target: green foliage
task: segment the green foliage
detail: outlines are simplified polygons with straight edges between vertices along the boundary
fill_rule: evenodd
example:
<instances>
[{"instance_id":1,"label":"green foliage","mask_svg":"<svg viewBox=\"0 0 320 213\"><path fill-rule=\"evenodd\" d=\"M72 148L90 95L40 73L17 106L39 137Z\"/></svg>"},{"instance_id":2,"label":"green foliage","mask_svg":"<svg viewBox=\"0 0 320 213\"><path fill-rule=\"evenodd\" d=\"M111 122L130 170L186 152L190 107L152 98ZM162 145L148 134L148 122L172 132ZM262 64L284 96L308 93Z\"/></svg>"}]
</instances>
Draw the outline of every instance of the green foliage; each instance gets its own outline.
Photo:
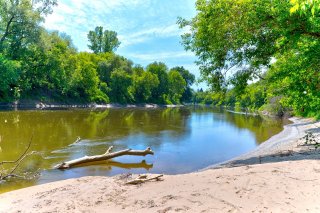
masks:
<instances>
[{"instance_id":1,"label":"green foliage","mask_svg":"<svg viewBox=\"0 0 320 213\"><path fill-rule=\"evenodd\" d=\"M96 27L94 31L89 31L88 36L87 36L90 43L88 46L93 52L97 54L98 53L113 52L119 47L120 43L120 42L117 37L117 33L115 31L111 31L107 30L103 31L103 27L99 26L97 27Z\"/></svg>"},{"instance_id":2,"label":"green foliage","mask_svg":"<svg viewBox=\"0 0 320 213\"><path fill-rule=\"evenodd\" d=\"M319 80L320 25L320 0L292 0L288 1L278 0L269 1L259 0L198 0L196 4L198 12L195 18L189 21L179 18L180 27L190 27L191 31L182 37L185 48L194 52L198 57L202 79L207 81L215 92L222 92L226 94L219 102L244 108L257 109L273 109L279 114L284 114L286 110L292 109L295 114L306 116L319 116L320 91ZM255 84L249 84L253 81L260 81Z\"/></svg>"},{"instance_id":3,"label":"green foliage","mask_svg":"<svg viewBox=\"0 0 320 213\"><path fill-rule=\"evenodd\" d=\"M320 111L320 74L318 57L320 56L318 51L320 47L318 43L315 47L308 42L305 50L300 47L300 54L297 54L293 51L287 53L279 57L278 61L272 67L268 73L268 78L269 84L268 95L269 97L278 96L282 96L280 102L283 107L290 108L298 115L307 116L318 116Z\"/></svg>"},{"instance_id":4,"label":"green foliage","mask_svg":"<svg viewBox=\"0 0 320 213\"><path fill-rule=\"evenodd\" d=\"M151 98L152 90L156 89L158 87L159 83L158 77L156 75L149 72L144 72L143 70L139 69L135 72L138 73L134 75L133 92L135 97L135 101L139 103L145 103L149 102L150 98Z\"/></svg>"},{"instance_id":5,"label":"green foliage","mask_svg":"<svg viewBox=\"0 0 320 213\"><path fill-rule=\"evenodd\" d=\"M196 103L204 104L209 105L219 105L217 104L216 104L214 99L212 95L214 94L208 91L203 91L201 88L200 90L194 93L193 96L193 102Z\"/></svg>"},{"instance_id":6,"label":"green foliage","mask_svg":"<svg viewBox=\"0 0 320 213\"><path fill-rule=\"evenodd\" d=\"M196 102L204 104L211 104L217 106L225 106L233 109L236 111L251 111L262 110L262 108L265 104L267 99L266 86L260 82L259 82L248 85L250 86L246 87L242 93L240 93L234 88L226 91L216 92L209 92L211 91L202 92L200 91L194 94L197 98Z\"/></svg>"},{"instance_id":7,"label":"green foliage","mask_svg":"<svg viewBox=\"0 0 320 213\"><path fill-rule=\"evenodd\" d=\"M241 0L220 0L210 1L198 0L197 5L198 15L190 21L180 19L179 23L181 27L190 26L192 31L183 36L183 42L187 50L195 52L199 59L198 61L203 78L209 82L215 90L220 90L226 87L228 83L242 85L246 85L249 79L260 77L262 68L268 68L273 57L279 52L295 47L299 42L299 38L306 36L316 38L320 38L319 29L319 19L310 17L312 15L308 13L297 14L290 12L291 5L289 1L278 0L274 1L250 0L245 1ZM232 81L228 81L226 73L231 72ZM314 1L314 8L318 6ZM318 13L314 13L316 17Z\"/></svg>"},{"instance_id":8,"label":"green foliage","mask_svg":"<svg viewBox=\"0 0 320 213\"><path fill-rule=\"evenodd\" d=\"M80 53L77 57L77 63L76 68L71 78L70 88L69 91L72 96L76 97L85 101L87 100L95 102L102 102L106 103L109 100L106 94L103 93L99 88L100 81L96 70L96 66L90 60L90 53Z\"/></svg>"},{"instance_id":9,"label":"green foliage","mask_svg":"<svg viewBox=\"0 0 320 213\"><path fill-rule=\"evenodd\" d=\"M179 20L180 27L191 26L191 33L188 33L183 36L183 42L187 50L193 51L199 58L198 62L203 79L208 81L214 90L224 90L227 86L228 80L226 76L226 72L235 70L236 68L243 72L245 70L248 75L239 75L239 76L248 78L252 76L261 74L259 70L260 66L268 66L272 55L275 51L275 47L274 43L278 32L268 27L274 23L268 21L272 15L270 9L271 5L270 1L260 1L256 0L248 1L220 0L210 1L198 0L196 5L198 12L197 16L190 21Z\"/></svg>"},{"instance_id":10,"label":"green foliage","mask_svg":"<svg viewBox=\"0 0 320 213\"><path fill-rule=\"evenodd\" d=\"M131 92L132 78L132 76L131 76L123 70L118 69L114 71L113 71L111 75L111 84L110 82L111 93L110 97L112 102L121 103L131 103L133 100L133 96Z\"/></svg>"},{"instance_id":11,"label":"green foliage","mask_svg":"<svg viewBox=\"0 0 320 213\"><path fill-rule=\"evenodd\" d=\"M4 102L23 99L32 100L67 102L79 102L84 103L89 102L106 103L110 101L120 103L136 103L151 102L163 104L168 103L179 103L183 100L188 100L191 96L191 85L194 81L194 76L182 67L177 67L168 74L168 67L163 63L152 63L145 69L129 60L114 53L120 44L116 32L105 30L101 27L97 27L88 33L89 47L94 53L78 52L68 35L54 31L47 31L41 26L45 16L52 12L52 7L57 4L56 0L39 0L35 1L27 0L12 1L8 0L0 0L0 101Z\"/></svg>"},{"instance_id":12,"label":"green foliage","mask_svg":"<svg viewBox=\"0 0 320 213\"><path fill-rule=\"evenodd\" d=\"M193 92L191 87L192 85L195 81L195 76L183 67L175 67L171 69L171 71L174 70L178 71L185 81L186 83L185 89L183 95L182 93L181 101L184 102L191 102L192 100L192 98Z\"/></svg>"},{"instance_id":13,"label":"green foliage","mask_svg":"<svg viewBox=\"0 0 320 213\"><path fill-rule=\"evenodd\" d=\"M0 52L4 53L9 56L13 59L18 59L19 57L27 47L31 43L36 42L39 37L39 31L41 27L39 25L43 20L44 16L52 12L51 8L57 4L56 0L38 0L36 5L34 1L28 0L13 1L11 0L0 0Z\"/></svg>"},{"instance_id":14,"label":"green foliage","mask_svg":"<svg viewBox=\"0 0 320 213\"><path fill-rule=\"evenodd\" d=\"M168 78L168 70L167 66L163 63L159 62L155 62L150 64L147 66L147 72L149 72L157 76L159 83L158 87L154 88L153 87L151 101L155 103L166 103L166 97L169 91Z\"/></svg>"},{"instance_id":15,"label":"green foliage","mask_svg":"<svg viewBox=\"0 0 320 213\"><path fill-rule=\"evenodd\" d=\"M42 31L39 41L31 45L30 46L23 56L22 64L23 72L22 77L25 81L21 82L23 91L26 93L33 93L37 91L45 91L46 93L59 95L65 95L72 73L76 67L76 51L73 47L71 39L61 37L58 32L53 32L49 33L45 31Z\"/></svg>"},{"instance_id":16,"label":"green foliage","mask_svg":"<svg viewBox=\"0 0 320 213\"><path fill-rule=\"evenodd\" d=\"M185 91L186 85L187 85L186 82L182 76L179 72L175 70L171 70L168 74L168 78L169 94L169 99L170 99L172 103L180 103L180 100L182 96Z\"/></svg>"},{"instance_id":17,"label":"green foliage","mask_svg":"<svg viewBox=\"0 0 320 213\"><path fill-rule=\"evenodd\" d=\"M102 53L104 54L100 54L96 55L97 54L92 55L93 59L92 59L94 63L98 65L97 70L101 81L105 82L110 85L111 79L111 74L114 70L119 69L126 71L126 72L131 74L133 72L132 69L132 65L133 63L129 60L121 56L117 55L113 53Z\"/></svg>"},{"instance_id":18,"label":"green foliage","mask_svg":"<svg viewBox=\"0 0 320 213\"><path fill-rule=\"evenodd\" d=\"M18 99L20 95L18 82L20 75L20 66L19 62L13 61L6 59L1 53L0 56L0 80L1 78L0 85L0 100L9 100L13 97Z\"/></svg>"},{"instance_id":19,"label":"green foliage","mask_svg":"<svg viewBox=\"0 0 320 213\"><path fill-rule=\"evenodd\" d=\"M306 15L309 13L311 13L313 18L314 16L315 18L316 13L318 13L320 9L320 1L318 0L290 0L290 2L292 6L290 9L290 13L298 13Z\"/></svg>"},{"instance_id":20,"label":"green foliage","mask_svg":"<svg viewBox=\"0 0 320 213\"><path fill-rule=\"evenodd\" d=\"M257 83L251 84L244 89L243 93L239 94L239 93L236 88L233 89L236 99L235 97L236 103L241 109L250 110L257 110L261 108L266 102L266 96L265 85L261 84L261 81ZM230 104L229 104L229 106L234 106Z\"/></svg>"}]
</instances>

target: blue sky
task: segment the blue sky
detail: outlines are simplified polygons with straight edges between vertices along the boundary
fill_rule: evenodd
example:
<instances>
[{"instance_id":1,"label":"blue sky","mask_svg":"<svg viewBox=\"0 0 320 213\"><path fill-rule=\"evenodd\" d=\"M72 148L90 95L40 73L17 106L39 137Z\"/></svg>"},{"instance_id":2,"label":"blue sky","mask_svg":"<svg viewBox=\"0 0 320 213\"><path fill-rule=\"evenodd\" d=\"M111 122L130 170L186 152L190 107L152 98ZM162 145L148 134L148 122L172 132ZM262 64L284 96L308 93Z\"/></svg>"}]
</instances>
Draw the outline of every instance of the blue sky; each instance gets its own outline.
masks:
<instances>
[{"instance_id":1,"label":"blue sky","mask_svg":"<svg viewBox=\"0 0 320 213\"><path fill-rule=\"evenodd\" d=\"M178 16L189 19L196 15L195 4L195 0L90 0L59 0L58 4L53 13L46 18L45 27L51 30L58 30L66 33L71 36L79 51L89 51L87 44L87 35L88 31L92 30L97 26L102 26L106 29L116 31L121 44L116 53L130 59L135 63L144 66L155 61L160 61L166 63L169 68L176 66L183 66L193 73L198 77L199 73L198 69L194 62L197 58L190 52L186 52L180 43L181 39L180 36L185 30L179 29L176 23ZM203 87L195 85L194 88Z\"/></svg>"}]
</instances>

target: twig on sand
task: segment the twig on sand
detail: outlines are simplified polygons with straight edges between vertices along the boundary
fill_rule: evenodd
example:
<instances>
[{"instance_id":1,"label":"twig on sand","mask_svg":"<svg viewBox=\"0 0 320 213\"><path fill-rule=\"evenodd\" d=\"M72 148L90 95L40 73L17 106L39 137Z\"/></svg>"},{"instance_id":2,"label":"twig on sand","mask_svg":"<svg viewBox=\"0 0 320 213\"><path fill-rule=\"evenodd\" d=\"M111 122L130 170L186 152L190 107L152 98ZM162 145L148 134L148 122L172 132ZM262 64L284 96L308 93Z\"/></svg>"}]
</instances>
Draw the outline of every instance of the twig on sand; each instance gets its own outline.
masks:
<instances>
[{"instance_id":1,"label":"twig on sand","mask_svg":"<svg viewBox=\"0 0 320 213\"><path fill-rule=\"evenodd\" d=\"M126 184L130 184L135 185L144 183L150 181L154 180L158 181L162 181L164 179L159 179L165 175L162 174L160 175L158 175L154 177L148 178L148 176L146 175L139 175L136 179L126 182Z\"/></svg>"}]
</instances>

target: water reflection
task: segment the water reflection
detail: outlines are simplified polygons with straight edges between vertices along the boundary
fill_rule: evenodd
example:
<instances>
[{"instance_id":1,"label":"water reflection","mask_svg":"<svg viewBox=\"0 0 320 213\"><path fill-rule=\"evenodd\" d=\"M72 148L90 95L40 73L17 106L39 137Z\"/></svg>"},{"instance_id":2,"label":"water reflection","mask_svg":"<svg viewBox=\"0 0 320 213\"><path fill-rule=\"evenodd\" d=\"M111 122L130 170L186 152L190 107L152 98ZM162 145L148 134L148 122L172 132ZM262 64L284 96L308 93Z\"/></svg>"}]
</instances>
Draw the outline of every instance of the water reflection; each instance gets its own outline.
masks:
<instances>
[{"instance_id":1,"label":"water reflection","mask_svg":"<svg viewBox=\"0 0 320 213\"><path fill-rule=\"evenodd\" d=\"M179 173L191 172L209 165L229 159L252 149L258 144L282 130L282 121L270 119L266 120L260 117L235 114L218 109L203 107L189 108L143 109L138 108L130 109L82 110L38 111L6 111L0 112L0 161L7 160L13 160L19 157L26 147L34 131L31 150L36 150L37 154L30 157L21 166L21 171L34 172L41 168L41 177L37 180L16 183L12 181L1 185L0 192L44 182L88 175L112 175L126 172L130 172ZM109 162L91 164L85 167L80 167L66 171L51 170L52 166L60 162L88 155L103 154L109 146L115 146L115 151L126 148L143 149L150 147L155 151L155 155L144 157L124 156ZM78 137L82 138L79 142L75 143Z\"/></svg>"},{"instance_id":2,"label":"water reflection","mask_svg":"<svg viewBox=\"0 0 320 213\"><path fill-rule=\"evenodd\" d=\"M96 165L101 166L103 166L111 169L112 167L116 167L126 169L135 169L142 168L148 171L149 170L153 168L153 164L149 164L144 160L138 163L125 163L109 160L111 161L95 162L94 162L83 164L80 166L77 167L90 166Z\"/></svg>"}]
</instances>

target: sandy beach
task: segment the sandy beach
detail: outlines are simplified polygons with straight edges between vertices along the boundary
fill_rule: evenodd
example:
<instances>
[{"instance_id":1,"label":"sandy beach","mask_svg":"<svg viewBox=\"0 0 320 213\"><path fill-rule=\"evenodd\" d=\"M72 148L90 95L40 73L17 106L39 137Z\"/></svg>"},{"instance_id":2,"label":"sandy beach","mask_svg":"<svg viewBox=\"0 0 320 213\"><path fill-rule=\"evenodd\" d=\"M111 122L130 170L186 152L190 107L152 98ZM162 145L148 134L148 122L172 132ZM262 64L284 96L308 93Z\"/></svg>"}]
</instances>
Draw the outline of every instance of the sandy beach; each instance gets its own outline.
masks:
<instances>
[{"instance_id":1,"label":"sandy beach","mask_svg":"<svg viewBox=\"0 0 320 213\"><path fill-rule=\"evenodd\" d=\"M137 185L126 185L127 181L134 179L138 175L123 175L112 177L85 177L77 179L72 179L45 184L10 192L0 195L0 212L6 213L11 212L320 212L320 152L311 146L305 146L302 138L306 131L312 131L319 139L320 129L320 122L315 122L309 119L292 118L293 123L286 126L282 132L274 136L251 152L219 165L215 165L200 171L188 174L178 175L164 175L161 181L152 181Z\"/></svg>"}]
</instances>

